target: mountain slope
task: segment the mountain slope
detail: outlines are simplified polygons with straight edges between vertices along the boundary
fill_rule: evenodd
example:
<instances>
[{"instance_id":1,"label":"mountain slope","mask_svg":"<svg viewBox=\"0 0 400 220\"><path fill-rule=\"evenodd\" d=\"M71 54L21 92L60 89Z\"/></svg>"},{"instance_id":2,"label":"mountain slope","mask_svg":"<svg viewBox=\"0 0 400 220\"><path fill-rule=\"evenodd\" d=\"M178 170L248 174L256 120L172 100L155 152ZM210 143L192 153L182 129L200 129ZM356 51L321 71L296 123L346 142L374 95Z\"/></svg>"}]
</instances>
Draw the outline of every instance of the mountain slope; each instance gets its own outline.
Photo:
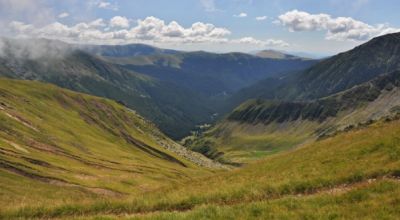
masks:
<instances>
[{"instance_id":1,"label":"mountain slope","mask_svg":"<svg viewBox=\"0 0 400 220\"><path fill-rule=\"evenodd\" d=\"M265 80L245 89L239 93L230 100L230 104L234 106L239 104L244 101L251 98L277 99L294 100L306 100L324 97L350 88L361 83L368 81L381 74L391 72L400 68L400 33L395 33L374 38L368 42L353 49L347 52L341 53L324 60L304 71L301 71L288 77L277 80Z\"/></svg>"},{"instance_id":2,"label":"mountain slope","mask_svg":"<svg viewBox=\"0 0 400 220\"><path fill-rule=\"evenodd\" d=\"M201 155L189 151L167 138L153 125L129 109L113 101L73 92L50 85L36 82L0 79L0 195L1 207L23 206L31 204L49 203L56 204L74 201L87 201L117 197L121 199L129 195L156 189L171 183L188 180L195 176L208 173L205 169L198 166L219 167L214 163Z\"/></svg>"},{"instance_id":3,"label":"mountain slope","mask_svg":"<svg viewBox=\"0 0 400 220\"><path fill-rule=\"evenodd\" d=\"M301 148L269 157L240 169L194 180L189 184L183 186L179 184L161 191L149 193L126 202L116 202L74 205L74 211L68 212L68 206L16 210L3 215L7 217L29 217L55 218L75 216L118 219L124 216L129 219L204 219L205 216L211 219L251 218L258 219L282 218L297 219L307 218L324 219L330 218L347 219L371 219L382 218L395 219L399 218L400 174L400 147L398 135L400 128L398 118L388 122L381 121L305 145Z\"/></svg>"},{"instance_id":4,"label":"mountain slope","mask_svg":"<svg viewBox=\"0 0 400 220\"><path fill-rule=\"evenodd\" d=\"M159 48L143 44L129 44L125 45L77 45L75 46L89 53L101 56L115 57L138 56L148 55L165 54L175 54L180 53L179 51Z\"/></svg>"},{"instance_id":5,"label":"mountain slope","mask_svg":"<svg viewBox=\"0 0 400 220\"><path fill-rule=\"evenodd\" d=\"M381 75L370 81L333 95L312 101L298 101L294 102L269 100L250 100L242 104L209 131L194 139L187 138L185 145L212 158L224 157L237 160L244 158L252 158L291 148L305 141L330 135L354 127L361 126L386 117L391 117L400 111L400 70Z\"/></svg>"},{"instance_id":6,"label":"mountain slope","mask_svg":"<svg viewBox=\"0 0 400 220\"><path fill-rule=\"evenodd\" d=\"M189 52L170 55L159 55L117 58L113 57L105 57L112 62L118 64L125 68L145 74L161 80L171 82L184 87L208 97L225 97L230 95L241 89L267 77L280 77L288 72L295 70L302 70L317 62L313 60L275 59L266 59L242 53L237 53L217 54L199 51L200 52Z\"/></svg>"},{"instance_id":7,"label":"mountain slope","mask_svg":"<svg viewBox=\"0 0 400 220\"><path fill-rule=\"evenodd\" d=\"M159 126L162 131L174 138L180 138L188 134L195 125L208 121L214 112L205 98L185 88L169 82L164 82L145 75L118 67L99 58L79 50L75 50L72 46L61 42L46 40L8 40L3 49L4 53L0 58L0 76L6 76L11 78L36 80L53 83L59 86L77 91L113 99L122 102Z\"/></svg>"},{"instance_id":8,"label":"mountain slope","mask_svg":"<svg viewBox=\"0 0 400 220\"><path fill-rule=\"evenodd\" d=\"M294 55L288 54L284 52L273 50L262 50L255 53L255 55L259 57L265 58L276 59L305 59L307 58L299 57Z\"/></svg>"}]
</instances>

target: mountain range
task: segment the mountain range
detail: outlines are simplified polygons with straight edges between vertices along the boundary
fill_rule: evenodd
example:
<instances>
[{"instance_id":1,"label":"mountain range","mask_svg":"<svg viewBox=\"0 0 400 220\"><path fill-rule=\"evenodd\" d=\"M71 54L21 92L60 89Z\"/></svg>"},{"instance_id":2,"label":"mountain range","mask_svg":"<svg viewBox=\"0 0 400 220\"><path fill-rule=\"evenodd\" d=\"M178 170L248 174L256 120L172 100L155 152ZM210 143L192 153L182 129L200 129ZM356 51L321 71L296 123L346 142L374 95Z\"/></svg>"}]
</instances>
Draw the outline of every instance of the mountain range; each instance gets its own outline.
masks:
<instances>
[{"instance_id":1,"label":"mountain range","mask_svg":"<svg viewBox=\"0 0 400 220\"><path fill-rule=\"evenodd\" d=\"M188 53L160 49L144 45L108 46L97 46L71 45L60 42L43 39L31 40L19 40L5 39L4 56L0 57L0 75L17 79L37 80L52 83L67 89L113 99L125 104L156 124L161 130L174 139L178 139L187 135L197 125L213 121L219 110L221 100L225 99L238 90L260 79L270 76L278 76L290 70L305 68L311 65L314 61L290 60L279 60L263 59L249 55L236 53L228 54L216 54L201 52ZM48 54L44 51L52 51L53 54Z\"/></svg>"},{"instance_id":2,"label":"mountain range","mask_svg":"<svg viewBox=\"0 0 400 220\"><path fill-rule=\"evenodd\" d=\"M400 34L389 34L372 40L351 50L321 61L305 70L294 73L282 78L266 79L240 91L228 100L228 105L234 106L244 100L242 104L213 127L196 138L187 138L185 144L193 149L213 158L225 157L240 161L246 159L291 148L307 141L371 122L386 117L390 117L397 114L398 108L398 85L400 53L398 46L400 42Z\"/></svg>"},{"instance_id":3,"label":"mountain range","mask_svg":"<svg viewBox=\"0 0 400 220\"><path fill-rule=\"evenodd\" d=\"M0 219L250 219L399 219L400 137L400 32L377 37L353 49L325 59L312 60L274 51L263 51L255 55L240 53L217 54L202 51L188 52L164 49L141 44L121 45L78 45L43 39L1 39L0 66Z\"/></svg>"}]
</instances>

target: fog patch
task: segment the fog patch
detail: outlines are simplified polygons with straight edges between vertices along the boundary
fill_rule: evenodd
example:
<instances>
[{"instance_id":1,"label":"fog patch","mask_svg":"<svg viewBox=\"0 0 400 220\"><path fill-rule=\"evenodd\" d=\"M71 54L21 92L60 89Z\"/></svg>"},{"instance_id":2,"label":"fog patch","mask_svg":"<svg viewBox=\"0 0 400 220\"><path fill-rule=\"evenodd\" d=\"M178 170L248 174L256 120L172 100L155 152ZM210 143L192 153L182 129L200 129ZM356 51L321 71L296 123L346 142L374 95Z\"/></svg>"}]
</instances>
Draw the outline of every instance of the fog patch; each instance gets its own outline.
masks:
<instances>
[{"instance_id":1,"label":"fog patch","mask_svg":"<svg viewBox=\"0 0 400 220\"><path fill-rule=\"evenodd\" d=\"M74 49L72 46L60 41L55 40L39 39L20 39L0 38L0 58L8 58L26 60L61 59L71 53Z\"/></svg>"}]
</instances>

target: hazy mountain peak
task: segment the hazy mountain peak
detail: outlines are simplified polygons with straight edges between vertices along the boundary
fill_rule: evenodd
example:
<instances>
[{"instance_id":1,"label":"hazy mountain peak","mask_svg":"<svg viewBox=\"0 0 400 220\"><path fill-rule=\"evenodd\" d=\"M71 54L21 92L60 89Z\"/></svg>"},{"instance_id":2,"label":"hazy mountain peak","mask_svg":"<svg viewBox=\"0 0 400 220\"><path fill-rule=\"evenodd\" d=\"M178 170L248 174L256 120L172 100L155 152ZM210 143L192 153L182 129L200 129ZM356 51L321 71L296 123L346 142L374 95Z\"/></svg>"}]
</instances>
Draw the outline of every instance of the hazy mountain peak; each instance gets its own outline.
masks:
<instances>
[{"instance_id":1,"label":"hazy mountain peak","mask_svg":"<svg viewBox=\"0 0 400 220\"><path fill-rule=\"evenodd\" d=\"M256 56L264 58L277 59L308 59L306 58L305 58L293 55L286 53L286 52L269 49L265 49L267 50L262 50L255 53Z\"/></svg>"}]
</instances>

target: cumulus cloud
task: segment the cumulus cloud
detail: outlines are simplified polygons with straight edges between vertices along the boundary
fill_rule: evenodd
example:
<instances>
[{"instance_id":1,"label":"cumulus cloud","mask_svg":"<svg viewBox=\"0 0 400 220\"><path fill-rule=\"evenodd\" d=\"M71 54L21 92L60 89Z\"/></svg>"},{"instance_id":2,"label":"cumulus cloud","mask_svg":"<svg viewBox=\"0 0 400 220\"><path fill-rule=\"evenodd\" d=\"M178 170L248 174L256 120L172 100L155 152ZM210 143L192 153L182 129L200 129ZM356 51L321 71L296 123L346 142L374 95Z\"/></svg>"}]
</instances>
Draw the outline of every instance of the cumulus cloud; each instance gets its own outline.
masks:
<instances>
[{"instance_id":1,"label":"cumulus cloud","mask_svg":"<svg viewBox=\"0 0 400 220\"><path fill-rule=\"evenodd\" d=\"M115 16L107 23L102 19L97 19L90 22L83 22L69 26L58 22L54 22L40 27L22 22L16 21L11 22L8 26L9 31L15 36L22 37L37 37L63 40L69 42L92 43L112 44L117 43L142 42L153 43L161 42L170 43L188 43L215 42L219 43L228 42L227 38L231 33L228 29L220 27L207 23L197 22L186 28L181 26L178 22L172 21L168 23L158 18L150 16L142 20L138 20L134 27L130 28L129 21L126 17Z\"/></svg>"},{"instance_id":2,"label":"cumulus cloud","mask_svg":"<svg viewBox=\"0 0 400 220\"><path fill-rule=\"evenodd\" d=\"M137 20L136 25L131 25L128 18L119 16L115 16L108 21L101 19L69 25L64 24L60 22L53 22L46 25L39 26L18 21L10 22L8 26L8 32L15 36L29 38L33 37L38 38L58 39L64 41L72 43L111 44L141 43L160 44L195 44L199 43L218 44L244 44L260 46L285 47L289 44L281 40L270 39L264 40L259 40L251 37L247 37L239 39L230 39L231 32L227 29L222 27L218 27L210 23L196 22L187 27L184 27L174 20L168 23L161 19L152 16Z\"/></svg>"},{"instance_id":3,"label":"cumulus cloud","mask_svg":"<svg viewBox=\"0 0 400 220\"><path fill-rule=\"evenodd\" d=\"M100 18L95 20L94 20L88 23L89 27L95 28L104 27L107 25L104 20L105 19Z\"/></svg>"},{"instance_id":4,"label":"cumulus cloud","mask_svg":"<svg viewBox=\"0 0 400 220\"><path fill-rule=\"evenodd\" d=\"M267 16L259 16L255 18L257 21L262 21L267 19Z\"/></svg>"},{"instance_id":5,"label":"cumulus cloud","mask_svg":"<svg viewBox=\"0 0 400 220\"><path fill-rule=\"evenodd\" d=\"M138 21L138 25L130 30L130 36L140 40L151 40L161 42L181 42L188 43L211 42L221 42L226 41L226 36L230 35L230 31L225 28L216 27L212 24L197 22L193 24L188 28L183 27L175 21L173 21L167 24L162 20L158 18L150 16L144 19Z\"/></svg>"},{"instance_id":6,"label":"cumulus cloud","mask_svg":"<svg viewBox=\"0 0 400 220\"><path fill-rule=\"evenodd\" d=\"M400 29L390 27L384 24L372 25L354 19L350 17L338 17L334 18L330 15L326 14L311 14L303 11L293 10L279 16L276 22L286 27L291 31L295 32L300 31L314 31L321 30L326 31L326 39L333 40L342 40L363 41L368 40L376 36L400 31Z\"/></svg>"},{"instance_id":7,"label":"cumulus cloud","mask_svg":"<svg viewBox=\"0 0 400 220\"><path fill-rule=\"evenodd\" d=\"M110 21L110 25L111 27L128 28L130 26L129 21L126 17L117 16L113 17Z\"/></svg>"},{"instance_id":8,"label":"cumulus cloud","mask_svg":"<svg viewBox=\"0 0 400 220\"><path fill-rule=\"evenodd\" d=\"M69 13L65 12L64 12L60 14L59 13L58 18L65 18L69 16Z\"/></svg>"},{"instance_id":9,"label":"cumulus cloud","mask_svg":"<svg viewBox=\"0 0 400 220\"><path fill-rule=\"evenodd\" d=\"M248 44L257 45L263 47L288 47L289 45L288 43L282 40L273 39L261 40L256 39L252 37L243 37L243 38L232 40L233 43L240 44Z\"/></svg>"},{"instance_id":10,"label":"cumulus cloud","mask_svg":"<svg viewBox=\"0 0 400 220\"><path fill-rule=\"evenodd\" d=\"M99 0L91 0L90 2L89 0L89 5L92 6L102 9L106 9L111 10L118 11L119 9L118 5L111 2Z\"/></svg>"},{"instance_id":11,"label":"cumulus cloud","mask_svg":"<svg viewBox=\"0 0 400 220\"><path fill-rule=\"evenodd\" d=\"M242 18L247 17L247 13L243 12L240 13L236 15L233 16L235 17Z\"/></svg>"}]
</instances>

